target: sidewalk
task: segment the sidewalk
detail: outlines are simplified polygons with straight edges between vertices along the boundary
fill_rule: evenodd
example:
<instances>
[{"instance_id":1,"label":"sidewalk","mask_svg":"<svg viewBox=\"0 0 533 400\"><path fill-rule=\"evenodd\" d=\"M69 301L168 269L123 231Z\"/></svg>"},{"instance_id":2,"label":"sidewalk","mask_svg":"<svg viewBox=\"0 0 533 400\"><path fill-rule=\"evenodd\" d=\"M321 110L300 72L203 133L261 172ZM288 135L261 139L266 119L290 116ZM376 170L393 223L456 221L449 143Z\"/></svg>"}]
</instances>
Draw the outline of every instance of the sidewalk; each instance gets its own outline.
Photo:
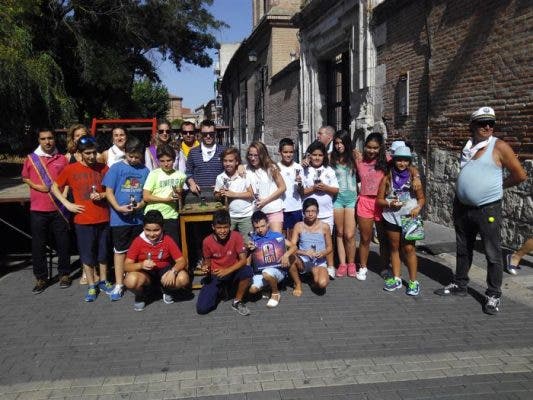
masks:
<instances>
[{"instance_id":1,"label":"sidewalk","mask_svg":"<svg viewBox=\"0 0 533 400\"><path fill-rule=\"evenodd\" d=\"M75 281L70 289L60 289L56 283L39 296L30 294L33 283L31 269L16 270L0 279L0 336L0 399L165 399L183 398L228 399L477 399L533 399L533 304L517 296L514 290L531 292L531 285L525 285L532 273L530 266L522 269L517 278L504 274L504 298L501 313L494 317L481 312L484 288L484 258L476 253L472 285L473 295L465 298L440 298L432 292L451 278L454 264L453 230L427 222L427 240L419 246L421 295L416 298L406 296L404 290L384 293L378 268L372 268L365 283L346 277L332 281L325 295L317 297L306 285L302 298L291 297L290 288L284 291L278 309L266 309L265 300L249 303L250 317L241 317L232 310L229 302L221 303L216 311L206 316L197 315L194 308L196 299L166 305L157 300L140 313L132 311L133 295L128 292L123 300L112 304L104 294L92 305L82 301L86 288ZM377 257L374 245L369 264L376 265Z\"/></svg>"}]
</instances>

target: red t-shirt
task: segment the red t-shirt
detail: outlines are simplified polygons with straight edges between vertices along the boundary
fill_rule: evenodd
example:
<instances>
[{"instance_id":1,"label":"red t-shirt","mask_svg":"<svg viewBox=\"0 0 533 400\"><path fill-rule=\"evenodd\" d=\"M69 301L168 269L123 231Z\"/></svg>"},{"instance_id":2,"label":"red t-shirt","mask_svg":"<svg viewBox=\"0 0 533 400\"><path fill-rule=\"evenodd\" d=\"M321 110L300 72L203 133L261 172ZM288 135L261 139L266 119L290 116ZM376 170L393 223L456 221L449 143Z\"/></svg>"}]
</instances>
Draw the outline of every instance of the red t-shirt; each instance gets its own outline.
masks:
<instances>
[{"instance_id":1,"label":"red t-shirt","mask_svg":"<svg viewBox=\"0 0 533 400\"><path fill-rule=\"evenodd\" d=\"M90 196L93 185L98 193L105 192L101 183L104 176L109 168L106 164L97 163L91 167L84 165L78 162L66 166L57 179L56 182L60 189L67 185L69 186L76 204L85 206L85 211L78 214L74 214L74 223L84 225L95 224L109 222L109 210L107 201L103 200L97 201L91 201Z\"/></svg>"},{"instance_id":2,"label":"red t-shirt","mask_svg":"<svg viewBox=\"0 0 533 400\"><path fill-rule=\"evenodd\" d=\"M156 264L155 269L161 269L170 265L174 265L175 261L182 257L181 251L173 239L169 235L164 234L161 240L154 244L153 244L148 240L143 231L143 233L134 239L127 253L127 258L132 260L135 262L142 262L148 258L148 253L150 253L152 261Z\"/></svg>"},{"instance_id":3,"label":"red t-shirt","mask_svg":"<svg viewBox=\"0 0 533 400\"><path fill-rule=\"evenodd\" d=\"M33 211L49 212L58 210L51 199L51 194L41 192L30 188L30 209ZM67 158L64 155L56 154L52 157L40 156L39 159L48 172L52 181L54 181L59 176L61 172L68 164ZM25 160L21 175L23 179L28 179L32 182L40 185L44 184L33 163L28 156Z\"/></svg>"},{"instance_id":4,"label":"red t-shirt","mask_svg":"<svg viewBox=\"0 0 533 400\"><path fill-rule=\"evenodd\" d=\"M211 270L224 269L236 263L239 259L239 253L246 253L246 249L241 235L235 231L231 231L230 236L227 242L223 244L216 240L214 234L212 234L205 238L203 242L203 254L205 258L211 260Z\"/></svg>"}]
</instances>

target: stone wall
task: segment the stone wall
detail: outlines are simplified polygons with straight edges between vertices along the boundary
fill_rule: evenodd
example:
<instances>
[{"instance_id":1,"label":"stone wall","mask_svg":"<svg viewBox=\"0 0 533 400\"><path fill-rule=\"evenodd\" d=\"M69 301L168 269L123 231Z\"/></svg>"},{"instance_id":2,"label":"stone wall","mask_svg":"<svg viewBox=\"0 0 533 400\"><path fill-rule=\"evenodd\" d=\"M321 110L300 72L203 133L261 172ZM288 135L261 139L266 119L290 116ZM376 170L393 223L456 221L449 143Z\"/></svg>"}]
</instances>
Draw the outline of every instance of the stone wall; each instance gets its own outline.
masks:
<instances>
[{"instance_id":1,"label":"stone wall","mask_svg":"<svg viewBox=\"0 0 533 400\"><path fill-rule=\"evenodd\" d=\"M455 184L459 172L458 153L439 149L433 149L430 154L429 170L426 179L426 193L427 203L425 213L428 220L441 224L453 227L452 212ZM516 249L529 237L533 236L533 160L527 160L522 164L528 175L528 180L520 185L504 190L503 203L502 242L504 246Z\"/></svg>"}]
</instances>

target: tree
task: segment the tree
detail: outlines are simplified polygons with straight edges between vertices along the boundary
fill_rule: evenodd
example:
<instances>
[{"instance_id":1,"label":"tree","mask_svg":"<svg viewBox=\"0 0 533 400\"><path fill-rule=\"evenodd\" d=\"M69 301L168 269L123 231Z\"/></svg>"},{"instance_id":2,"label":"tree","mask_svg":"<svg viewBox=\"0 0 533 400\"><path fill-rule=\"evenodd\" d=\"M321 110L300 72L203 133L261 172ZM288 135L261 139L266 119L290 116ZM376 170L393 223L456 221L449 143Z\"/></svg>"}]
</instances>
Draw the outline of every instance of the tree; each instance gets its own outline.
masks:
<instances>
[{"instance_id":1,"label":"tree","mask_svg":"<svg viewBox=\"0 0 533 400\"><path fill-rule=\"evenodd\" d=\"M155 117L159 119L165 118L169 110L169 94L167 88L160 83L155 83L146 78L141 80L136 80L133 85L132 96L133 105L132 109L133 111L131 117L135 116L145 118Z\"/></svg>"}]
</instances>

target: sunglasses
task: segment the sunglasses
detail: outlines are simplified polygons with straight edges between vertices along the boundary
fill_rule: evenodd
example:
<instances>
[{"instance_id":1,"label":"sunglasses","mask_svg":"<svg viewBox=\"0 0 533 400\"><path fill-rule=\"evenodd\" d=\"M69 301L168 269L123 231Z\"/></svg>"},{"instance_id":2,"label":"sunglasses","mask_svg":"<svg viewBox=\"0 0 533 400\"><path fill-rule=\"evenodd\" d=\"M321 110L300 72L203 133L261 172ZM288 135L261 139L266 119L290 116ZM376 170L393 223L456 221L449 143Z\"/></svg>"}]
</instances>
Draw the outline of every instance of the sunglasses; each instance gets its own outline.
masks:
<instances>
[{"instance_id":1,"label":"sunglasses","mask_svg":"<svg viewBox=\"0 0 533 400\"><path fill-rule=\"evenodd\" d=\"M211 137L215 137L215 132L202 132L202 136L207 137L207 136Z\"/></svg>"},{"instance_id":2,"label":"sunglasses","mask_svg":"<svg viewBox=\"0 0 533 400\"><path fill-rule=\"evenodd\" d=\"M160 134L169 133L172 131L168 129L162 129L158 130L159 135Z\"/></svg>"},{"instance_id":3,"label":"sunglasses","mask_svg":"<svg viewBox=\"0 0 533 400\"><path fill-rule=\"evenodd\" d=\"M193 131L182 131L182 134L185 135L193 135L196 133Z\"/></svg>"},{"instance_id":4,"label":"sunglasses","mask_svg":"<svg viewBox=\"0 0 533 400\"><path fill-rule=\"evenodd\" d=\"M82 136L78 141L79 143L83 145L90 144L96 144L96 140L95 138L91 136L85 135L86 136Z\"/></svg>"},{"instance_id":5,"label":"sunglasses","mask_svg":"<svg viewBox=\"0 0 533 400\"><path fill-rule=\"evenodd\" d=\"M479 127L484 127L488 125L491 129L492 128L495 126L495 121L489 120L491 121L476 121L476 125Z\"/></svg>"}]
</instances>

